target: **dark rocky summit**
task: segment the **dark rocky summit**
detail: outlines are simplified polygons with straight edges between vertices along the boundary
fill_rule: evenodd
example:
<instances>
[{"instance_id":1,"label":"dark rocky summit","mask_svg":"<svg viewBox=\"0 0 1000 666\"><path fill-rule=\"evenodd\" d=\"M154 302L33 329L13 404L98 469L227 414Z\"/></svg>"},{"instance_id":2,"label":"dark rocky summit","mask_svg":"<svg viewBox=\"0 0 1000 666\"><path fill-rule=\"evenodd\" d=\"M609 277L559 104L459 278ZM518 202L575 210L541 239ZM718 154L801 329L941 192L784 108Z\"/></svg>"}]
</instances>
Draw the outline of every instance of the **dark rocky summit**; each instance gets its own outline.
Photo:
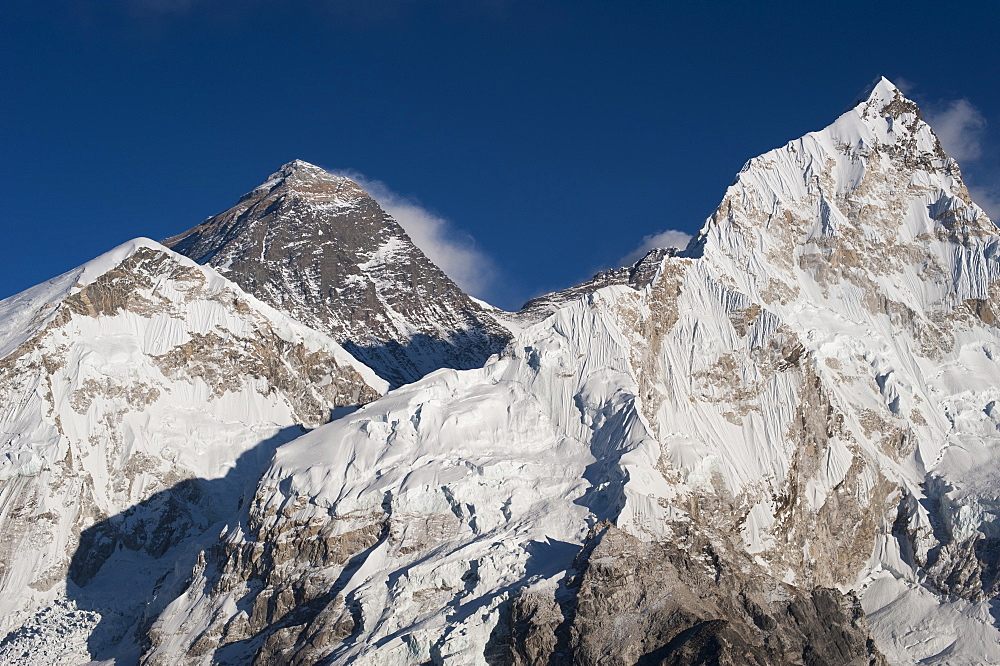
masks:
<instances>
[{"instance_id":1,"label":"dark rocky summit","mask_svg":"<svg viewBox=\"0 0 1000 666\"><path fill-rule=\"evenodd\" d=\"M298 160L288 163L226 211L163 243L201 263L207 263L257 297L313 328L328 333L356 357L394 385L411 382L436 369L446 367L465 369L479 366L507 343L510 334L481 306L468 296L415 246L400 225L354 181Z\"/></svg>"},{"instance_id":2,"label":"dark rocky summit","mask_svg":"<svg viewBox=\"0 0 1000 666\"><path fill-rule=\"evenodd\" d=\"M587 281L562 290L531 299L524 304L519 311L508 315L512 320L522 325L528 325L539 322L570 302L604 287L615 285L625 285L640 290L649 285L655 277L664 258L676 256L676 248L654 248L631 266L620 267L599 272Z\"/></svg>"}]
</instances>

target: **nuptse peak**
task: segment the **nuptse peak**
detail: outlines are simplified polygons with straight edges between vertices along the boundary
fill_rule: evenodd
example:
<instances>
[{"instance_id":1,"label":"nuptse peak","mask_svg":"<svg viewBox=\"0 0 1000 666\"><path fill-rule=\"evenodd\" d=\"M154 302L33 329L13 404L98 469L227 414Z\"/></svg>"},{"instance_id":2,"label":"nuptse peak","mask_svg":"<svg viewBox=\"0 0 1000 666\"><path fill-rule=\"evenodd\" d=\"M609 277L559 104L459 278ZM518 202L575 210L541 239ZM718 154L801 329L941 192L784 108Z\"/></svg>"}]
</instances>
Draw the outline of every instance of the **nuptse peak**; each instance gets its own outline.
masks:
<instances>
[{"instance_id":1,"label":"nuptse peak","mask_svg":"<svg viewBox=\"0 0 1000 666\"><path fill-rule=\"evenodd\" d=\"M161 244L131 242L69 273L0 303L0 429L0 509L1 663L46 663L117 659L119 663L766 664L1000 663L1000 633L993 613L1000 590L997 501L1000 485L1000 237L916 106L884 78L829 126L748 161L688 249L653 251L637 263L504 313L470 299L414 246L403 230L357 184L301 161L289 162L230 209Z\"/></svg>"}]
</instances>

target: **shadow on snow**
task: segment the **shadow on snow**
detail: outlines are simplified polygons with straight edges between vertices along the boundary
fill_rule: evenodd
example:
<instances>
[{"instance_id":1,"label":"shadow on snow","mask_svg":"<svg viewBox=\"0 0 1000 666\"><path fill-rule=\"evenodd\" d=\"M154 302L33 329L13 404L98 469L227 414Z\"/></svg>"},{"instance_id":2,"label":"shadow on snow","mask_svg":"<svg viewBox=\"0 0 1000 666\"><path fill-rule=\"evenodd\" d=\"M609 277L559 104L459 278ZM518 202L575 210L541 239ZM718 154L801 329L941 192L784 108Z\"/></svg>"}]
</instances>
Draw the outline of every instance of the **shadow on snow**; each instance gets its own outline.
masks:
<instances>
[{"instance_id":1,"label":"shadow on snow","mask_svg":"<svg viewBox=\"0 0 1000 666\"><path fill-rule=\"evenodd\" d=\"M259 479L278 447L304 433L304 428L294 426L285 428L242 454L224 477L216 479L189 478L81 532L79 545L71 560L67 584L67 595L80 609L98 612L102 618L88 639L88 648L94 660L116 659L119 664L137 663L148 645L144 643L147 631L167 606L189 586L191 573L202 553L218 543L221 530L238 516L241 509L251 501Z\"/></svg>"}]
</instances>

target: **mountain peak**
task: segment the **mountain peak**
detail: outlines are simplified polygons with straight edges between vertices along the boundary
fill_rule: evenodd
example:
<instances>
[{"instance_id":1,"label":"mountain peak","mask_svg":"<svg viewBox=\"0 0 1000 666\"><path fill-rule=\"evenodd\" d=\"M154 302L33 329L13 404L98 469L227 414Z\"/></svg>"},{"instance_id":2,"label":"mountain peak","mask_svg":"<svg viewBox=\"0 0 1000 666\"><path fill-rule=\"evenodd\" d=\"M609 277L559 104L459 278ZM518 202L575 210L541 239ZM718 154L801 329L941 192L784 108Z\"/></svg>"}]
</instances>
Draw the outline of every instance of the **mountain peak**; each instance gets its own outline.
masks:
<instances>
[{"instance_id":1,"label":"mountain peak","mask_svg":"<svg viewBox=\"0 0 1000 666\"><path fill-rule=\"evenodd\" d=\"M854 101L850 104L849 108L854 108L865 104L874 99L892 99L899 90L899 88L884 76L879 76L872 81L855 97Z\"/></svg>"},{"instance_id":2,"label":"mountain peak","mask_svg":"<svg viewBox=\"0 0 1000 666\"><path fill-rule=\"evenodd\" d=\"M323 171L320 167L300 159L295 159L281 166L281 170L297 170L301 169L306 170L318 170Z\"/></svg>"},{"instance_id":3,"label":"mountain peak","mask_svg":"<svg viewBox=\"0 0 1000 666\"><path fill-rule=\"evenodd\" d=\"M273 178L292 179L318 179L336 182L349 181L346 177L331 173L318 166L299 159L295 159L282 165L277 171L269 176L269 180Z\"/></svg>"},{"instance_id":4,"label":"mountain peak","mask_svg":"<svg viewBox=\"0 0 1000 666\"><path fill-rule=\"evenodd\" d=\"M885 277L909 270L920 272L905 258L924 257L933 243L963 243L962 239L994 237L997 229L969 196L957 164L948 157L930 126L921 117L919 107L883 76L869 86L862 100L826 127L748 161L692 247L712 258L743 293L758 293L776 309L804 298L814 286L829 299L838 288L842 297L850 300L859 284L872 293L877 283L893 294L901 286ZM943 276L950 270L947 246L932 245ZM900 302L917 302L927 292L919 290L897 295Z\"/></svg>"},{"instance_id":5,"label":"mountain peak","mask_svg":"<svg viewBox=\"0 0 1000 666\"><path fill-rule=\"evenodd\" d=\"M508 342L508 332L435 266L411 241L402 227L362 188L352 180L298 159L287 163L228 210L163 243L200 263L207 263L263 301L343 343L348 351L395 385L411 382L440 367L476 368Z\"/></svg>"},{"instance_id":6,"label":"mountain peak","mask_svg":"<svg viewBox=\"0 0 1000 666\"><path fill-rule=\"evenodd\" d=\"M865 120L869 121L885 119L899 120L906 115L913 116L909 120L921 120L921 113L916 103L906 97L901 90L885 77L881 77L871 83L859 96L853 107L861 116Z\"/></svg>"},{"instance_id":7,"label":"mountain peak","mask_svg":"<svg viewBox=\"0 0 1000 666\"><path fill-rule=\"evenodd\" d=\"M350 204L362 198L370 198L369 194L355 182L347 177L331 173L317 166L299 159L295 159L282 165L278 170L268 176L266 180L242 197L242 200L259 198L273 192L277 194L288 191L308 200L331 203Z\"/></svg>"}]
</instances>

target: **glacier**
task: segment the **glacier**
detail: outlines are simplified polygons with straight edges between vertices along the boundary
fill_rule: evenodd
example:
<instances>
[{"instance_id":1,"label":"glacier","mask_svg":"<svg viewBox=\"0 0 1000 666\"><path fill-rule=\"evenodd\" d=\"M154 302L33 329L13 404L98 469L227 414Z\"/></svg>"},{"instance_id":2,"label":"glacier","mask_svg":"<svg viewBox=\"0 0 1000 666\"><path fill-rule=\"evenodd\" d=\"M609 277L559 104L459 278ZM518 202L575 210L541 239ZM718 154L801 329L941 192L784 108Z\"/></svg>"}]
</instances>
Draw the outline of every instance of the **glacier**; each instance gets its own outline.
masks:
<instances>
[{"instance_id":1,"label":"glacier","mask_svg":"<svg viewBox=\"0 0 1000 666\"><path fill-rule=\"evenodd\" d=\"M947 155L915 104L886 79L879 79L833 124L748 161L698 235L683 252L654 251L631 268L612 271L507 315L477 304L480 332L503 327L506 344L477 367L439 358L436 369L411 382L400 359L380 378L329 337L330 313L309 315L310 302L274 296L291 284L285 277L241 284L264 303L210 269L145 240L141 262L167 262L180 276L146 268L140 301L114 290L70 308L56 305L89 279L115 271L139 250L133 247L0 304L3 363L15 362L36 348L63 354L47 371L42 351L30 386L15 383L23 371L2 375L26 406L8 411L5 477L0 477L0 519L18 539L9 552L36 537L27 524L63 498L38 480L83 478L57 469L68 441L82 442L74 459L111 460L98 443L118 437L138 451L156 438L158 462L169 447L190 478L231 478L230 504L213 513L196 499L167 515L155 502L173 478L132 474L130 490L103 479L100 497L54 510L56 548L31 546L58 559L2 571L4 590L16 590L0 662L52 663L61 643L65 660L115 659L121 663L531 664L735 663L1000 664L995 600L1000 590L997 451L1000 444L997 227L969 196L957 163ZM280 383L272 376L226 384L246 368L210 371L172 353L219 322L231 340L248 340L270 326L281 340L324 353ZM138 590L126 609L110 594L117 572L155 571L157 598L137 622L103 619L141 604ZM179 419L150 431L176 399L201 420L197 432L176 433ZM166 551L136 541L149 528L150 516L169 515ZM243 199L254 203L305 168L295 164ZM319 383L345 389L302 401L324 366L340 372ZM82 434L55 435L55 411L71 417ZM190 250L201 261L230 267L228 255ZM190 299L190 274L217 286ZM384 251L352 265L366 271L385 262ZM10 492L30 487L43 502L30 505ZM73 334L51 325L70 310ZM248 242L235 231L228 241L244 255ZM127 467L130 452L118 445L112 458ZM210 414L226 415L241 425L209 423ZM144 407L153 387L170 396ZM306 167L309 184L328 180ZM92 429L104 428L83 456ZM92 502L101 512L79 519Z\"/></svg>"}]
</instances>

